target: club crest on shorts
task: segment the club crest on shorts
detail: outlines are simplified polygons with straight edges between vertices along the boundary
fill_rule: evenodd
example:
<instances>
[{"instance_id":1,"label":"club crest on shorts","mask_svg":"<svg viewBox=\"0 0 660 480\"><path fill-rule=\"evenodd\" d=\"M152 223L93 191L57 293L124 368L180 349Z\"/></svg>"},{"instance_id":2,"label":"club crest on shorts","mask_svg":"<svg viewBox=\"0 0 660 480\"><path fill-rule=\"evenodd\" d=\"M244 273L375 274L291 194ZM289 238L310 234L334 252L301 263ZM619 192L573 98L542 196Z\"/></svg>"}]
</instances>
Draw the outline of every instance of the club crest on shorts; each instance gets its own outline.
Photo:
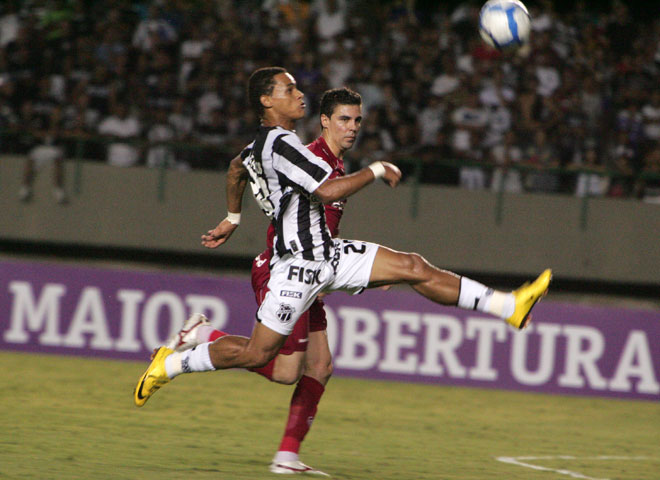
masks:
<instances>
[{"instance_id":1,"label":"club crest on shorts","mask_svg":"<svg viewBox=\"0 0 660 480\"><path fill-rule=\"evenodd\" d=\"M281 323L289 323L292 319L292 317L295 312L295 308L289 304L281 303L278 310L277 310L276 314Z\"/></svg>"}]
</instances>

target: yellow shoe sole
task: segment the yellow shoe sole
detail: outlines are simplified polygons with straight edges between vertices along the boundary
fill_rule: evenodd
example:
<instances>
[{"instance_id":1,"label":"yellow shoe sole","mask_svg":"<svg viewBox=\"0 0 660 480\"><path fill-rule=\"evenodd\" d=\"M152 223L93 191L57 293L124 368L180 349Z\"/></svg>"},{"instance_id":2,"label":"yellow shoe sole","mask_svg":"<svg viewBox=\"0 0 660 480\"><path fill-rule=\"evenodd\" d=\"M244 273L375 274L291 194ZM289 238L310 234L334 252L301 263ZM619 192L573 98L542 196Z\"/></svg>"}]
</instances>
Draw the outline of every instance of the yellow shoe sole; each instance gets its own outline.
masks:
<instances>
[{"instance_id":1,"label":"yellow shoe sole","mask_svg":"<svg viewBox=\"0 0 660 480\"><path fill-rule=\"evenodd\" d=\"M531 319L531 311L536 304L542 297L546 295L552 278L552 269L545 269L534 282L525 284L513 292L515 299L515 307L514 314L506 320L509 324L518 329L522 330L528 325Z\"/></svg>"}]
</instances>

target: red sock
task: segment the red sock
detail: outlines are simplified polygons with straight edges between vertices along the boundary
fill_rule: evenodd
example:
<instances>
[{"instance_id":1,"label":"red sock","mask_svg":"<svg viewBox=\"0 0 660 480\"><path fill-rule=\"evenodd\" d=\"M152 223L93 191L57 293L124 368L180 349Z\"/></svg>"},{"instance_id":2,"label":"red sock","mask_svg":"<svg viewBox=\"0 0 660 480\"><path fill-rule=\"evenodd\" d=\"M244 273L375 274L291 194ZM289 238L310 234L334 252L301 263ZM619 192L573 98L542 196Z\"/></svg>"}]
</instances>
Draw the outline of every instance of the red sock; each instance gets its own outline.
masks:
<instances>
[{"instance_id":1,"label":"red sock","mask_svg":"<svg viewBox=\"0 0 660 480\"><path fill-rule=\"evenodd\" d=\"M217 330L213 330L210 335L208 341L210 342L215 341L215 340L224 336L228 335L228 333Z\"/></svg>"},{"instance_id":2,"label":"red sock","mask_svg":"<svg viewBox=\"0 0 660 480\"><path fill-rule=\"evenodd\" d=\"M257 373L263 376L269 380L272 381L272 376L275 364L275 361L277 357L275 357L266 365L262 367L256 368L250 368L249 370L253 372Z\"/></svg>"},{"instance_id":3,"label":"red sock","mask_svg":"<svg viewBox=\"0 0 660 480\"><path fill-rule=\"evenodd\" d=\"M292 396L288 418L284 435L280 444L279 451L299 452L300 445L310 428L315 416L318 404L325 388L322 384L312 377L302 376Z\"/></svg>"}]
</instances>

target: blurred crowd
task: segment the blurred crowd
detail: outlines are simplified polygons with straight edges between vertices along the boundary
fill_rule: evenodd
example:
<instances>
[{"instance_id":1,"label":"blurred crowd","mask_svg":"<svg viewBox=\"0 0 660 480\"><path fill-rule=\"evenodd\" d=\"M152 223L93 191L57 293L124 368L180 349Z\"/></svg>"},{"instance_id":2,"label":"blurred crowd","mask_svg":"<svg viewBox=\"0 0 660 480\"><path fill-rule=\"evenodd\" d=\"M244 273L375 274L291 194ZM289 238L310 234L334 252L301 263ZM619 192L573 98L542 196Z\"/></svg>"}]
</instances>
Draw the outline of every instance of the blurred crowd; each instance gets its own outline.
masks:
<instances>
[{"instance_id":1,"label":"blurred crowd","mask_svg":"<svg viewBox=\"0 0 660 480\"><path fill-rule=\"evenodd\" d=\"M123 167L138 165L183 169L221 169L252 137L258 121L248 108L244 90L251 71L265 65L282 65L294 75L309 104L307 118L300 123L298 133L307 142L319 134L318 101L324 89L346 85L362 93L365 117L362 132L347 161L349 172L377 159L389 159L402 166L405 174L425 182L510 192L569 192L577 195L632 197L660 203L660 40L660 20L652 18L633 19L625 3L615 1L607 10L591 11L587 1L578 1L567 11L556 12L551 1L528 2L533 30L531 43L519 52L502 54L487 47L476 32L480 2L433 2L357 0L163 0L157 1L5 0L0 7L0 152L28 155L21 198L28 201L35 172L40 164L55 164L54 195L63 202L62 159L77 157Z\"/></svg>"}]
</instances>

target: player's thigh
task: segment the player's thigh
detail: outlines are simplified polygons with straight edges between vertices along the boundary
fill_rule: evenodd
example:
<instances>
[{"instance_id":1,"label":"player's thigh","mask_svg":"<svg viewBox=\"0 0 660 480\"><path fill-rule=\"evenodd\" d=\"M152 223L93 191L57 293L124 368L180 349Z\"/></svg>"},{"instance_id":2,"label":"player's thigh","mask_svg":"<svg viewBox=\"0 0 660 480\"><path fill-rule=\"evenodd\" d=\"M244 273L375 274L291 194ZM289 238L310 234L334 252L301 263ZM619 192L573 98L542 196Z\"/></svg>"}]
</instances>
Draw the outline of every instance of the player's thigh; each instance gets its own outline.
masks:
<instances>
[{"instance_id":1,"label":"player's thigh","mask_svg":"<svg viewBox=\"0 0 660 480\"><path fill-rule=\"evenodd\" d=\"M384 246L380 246L376 254L370 275L369 284L370 287L375 287L383 285L399 283L411 283L423 281L427 279L431 273L430 266L423 257L415 253L399 252Z\"/></svg>"},{"instance_id":2,"label":"player's thigh","mask_svg":"<svg viewBox=\"0 0 660 480\"><path fill-rule=\"evenodd\" d=\"M279 383L286 384L295 384L300 378L304 370L306 351L296 351L290 354L279 354L275 357L272 375L272 380Z\"/></svg>"}]
</instances>

